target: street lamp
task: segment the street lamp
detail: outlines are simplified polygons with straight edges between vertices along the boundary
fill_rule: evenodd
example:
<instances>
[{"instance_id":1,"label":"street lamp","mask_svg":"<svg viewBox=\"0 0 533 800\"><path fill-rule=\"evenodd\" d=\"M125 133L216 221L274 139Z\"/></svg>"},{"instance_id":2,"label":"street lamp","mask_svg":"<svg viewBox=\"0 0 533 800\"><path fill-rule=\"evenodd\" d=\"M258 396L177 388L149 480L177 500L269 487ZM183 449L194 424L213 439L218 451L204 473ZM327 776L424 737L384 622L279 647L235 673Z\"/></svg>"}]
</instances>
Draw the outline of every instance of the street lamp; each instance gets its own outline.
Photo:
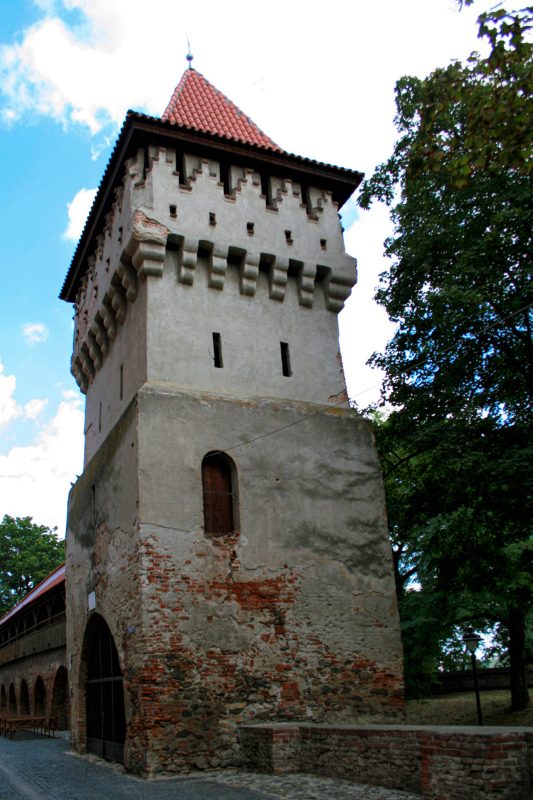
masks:
<instances>
[{"instance_id":1,"label":"street lamp","mask_svg":"<svg viewBox=\"0 0 533 800\"><path fill-rule=\"evenodd\" d=\"M471 656L476 701L478 725L482 725L482 719L481 708L477 675L476 661L475 652L482 638L471 628L468 628L463 638L464 643Z\"/></svg>"}]
</instances>

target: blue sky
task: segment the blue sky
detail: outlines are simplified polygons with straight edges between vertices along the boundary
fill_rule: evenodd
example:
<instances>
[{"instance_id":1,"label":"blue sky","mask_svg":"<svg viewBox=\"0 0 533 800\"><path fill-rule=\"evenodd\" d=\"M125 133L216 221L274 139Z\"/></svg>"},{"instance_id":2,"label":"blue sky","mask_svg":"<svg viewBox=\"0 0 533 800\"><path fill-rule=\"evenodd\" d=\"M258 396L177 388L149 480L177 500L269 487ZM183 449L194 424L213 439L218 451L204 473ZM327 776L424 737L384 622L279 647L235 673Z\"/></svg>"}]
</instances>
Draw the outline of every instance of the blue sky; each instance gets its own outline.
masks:
<instances>
[{"instance_id":1,"label":"blue sky","mask_svg":"<svg viewBox=\"0 0 533 800\"><path fill-rule=\"evenodd\" d=\"M383 0L372 5L355 0L269 2L269 14L261 17L265 6L237 0L193 4L175 0L67 0L6 0L0 3L0 129L2 221L0 325L0 514L31 515L38 523L56 525L63 535L68 488L82 468L83 400L69 371L73 308L57 298L93 193L99 182L121 122L128 107L160 115L186 65L187 35L191 42L195 67L233 100L275 140L291 152L368 172L388 155L393 142L393 82L405 73L423 75L455 58L463 58L477 46L475 18L487 3L459 13L453 0ZM382 348L391 331L383 312L371 300L378 275L385 267L381 244L389 230L385 209L358 216L353 203L346 208L347 250L359 259L359 284L341 317L341 340L350 393L365 403L375 397L380 378L363 365L373 350Z\"/></svg>"}]
</instances>

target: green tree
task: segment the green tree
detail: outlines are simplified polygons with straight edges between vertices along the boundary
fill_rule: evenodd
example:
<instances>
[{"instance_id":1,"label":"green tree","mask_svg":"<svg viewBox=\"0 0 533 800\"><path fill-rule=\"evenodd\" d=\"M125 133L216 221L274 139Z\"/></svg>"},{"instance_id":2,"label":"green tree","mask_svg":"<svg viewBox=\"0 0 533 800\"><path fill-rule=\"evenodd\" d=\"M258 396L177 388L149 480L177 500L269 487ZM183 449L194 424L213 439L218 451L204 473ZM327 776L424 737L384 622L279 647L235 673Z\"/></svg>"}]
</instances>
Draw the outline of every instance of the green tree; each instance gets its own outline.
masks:
<instances>
[{"instance_id":1,"label":"green tree","mask_svg":"<svg viewBox=\"0 0 533 800\"><path fill-rule=\"evenodd\" d=\"M0 525L0 616L4 615L36 585L60 564L64 559L64 542L57 539L54 529L32 523L31 517L15 518L5 515Z\"/></svg>"},{"instance_id":2,"label":"green tree","mask_svg":"<svg viewBox=\"0 0 533 800\"><path fill-rule=\"evenodd\" d=\"M402 409L376 425L377 441L383 468L404 643L406 684L410 694L419 695L430 686L439 667L448 665L461 630L473 624L478 630L494 630L495 626L504 627L506 646L513 642L515 656L511 658L515 689L522 698L519 703L527 702L527 687L525 679L525 614L531 606L531 563L533 550L529 532L533 483L531 468L533 446L526 440L524 431L506 427L496 428L490 418L481 419L475 424L454 418L414 427ZM410 590L409 582L414 577L418 583L417 591Z\"/></svg>"},{"instance_id":3,"label":"green tree","mask_svg":"<svg viewBox=\"0 0 533 800\"><path fill-rule=\"evenodd\" d=\"M394 409L378 437L385 468L392 536L397 554L397 583L408 570L414 571L424 590L431 593L443 628L470 621L479 626L500 621L508 632L513 708L522 708L528 701L525 673L525 615L532 604L531 581L532 415L533 371L531 254L533 250L532 173L531 169L533 62L531 45L525 40L533 18L532 9L509 13L501 9L480 17L480 35L490 43L489 56L472 55L466 64L455 63L424 78L403 77L396 86L398 140L391 156L364 185L359 203L367 209L375 199L391 204L395 233L386 243L386 253L393 261L389 272L382 274L377 299L398 327L385 352L370 359L385 372L382 396Z\"/></svg>"}]
</instances>

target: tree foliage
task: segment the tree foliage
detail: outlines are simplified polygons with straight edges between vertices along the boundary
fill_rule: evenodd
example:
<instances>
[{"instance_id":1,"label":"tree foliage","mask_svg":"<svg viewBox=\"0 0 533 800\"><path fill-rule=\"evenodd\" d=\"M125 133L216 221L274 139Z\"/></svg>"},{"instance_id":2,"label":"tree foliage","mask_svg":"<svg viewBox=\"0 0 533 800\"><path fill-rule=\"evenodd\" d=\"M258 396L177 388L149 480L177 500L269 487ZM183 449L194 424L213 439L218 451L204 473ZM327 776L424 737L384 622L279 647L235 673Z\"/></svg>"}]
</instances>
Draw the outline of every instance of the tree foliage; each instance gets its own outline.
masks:
<instances>
[{"instance_id":1,"label":"tree foliage","mask_svg":"<svg viewBox=\"0 0 533 800\"><path fill-rule=\"evenodd\" d=\"M0 525L0 616L4 615L36 585L60 564L64 559L64 542L58 540L54 529L35 524L30 517L16 518L6 515Z\"/></svg>"},{"instance_id":2,"label":"tree foliage","mask_svg":"<svg viewBox=\"0 0 533 800\"><path fill-rule=\"evenodd\" d=\"M525 613L531 606L531 574L533 544L529 536L533 479L531 468L533 445L516 426L495 426L489 418L480 419L476 425L469 420L446 419L437 424L413 427L401 410L376 424L377 441L383 467L405 652L406 683L411 694L420 694L430 686L438 668L450 666L456 659L461 632L471 625L482 631L502 627L507 647L513 629L515 639L526 637ZM415 578L418 590L413 591L409 583Z\"/></svg>"},{"instance_id":3,"label":"tree foliage","mask_svg":"<svg viewBox=\"0 0 533 800\"><path fill-rule=\"evenodd\" d=\"M398 140L391 156L364 185L359 203L367 209L375 199L393 206L394 235L386 242L386 252L392 261L390 271L382 275L376 298L398 326L384 353L374 355L370 361L385 371L382 399L394 408L389 418L378 426L378 442L384 465L391 530L405 623L413 612L428 620L428 630L438 622L444 634L427 638L439 647L457 624L502 624L508 633L515 709L527 703L524 666L525 616L532 603L531 583L532 429L533 366L531 254L533 250L532 182L532 120L533 58L527 35L532 26L533 8L510 13L500 9L479 17L480 34L490 45L486 58L474 53L466 64L455 63L424 78L404 77L396 86ZM424 598L406 598L405 582L414 573L426 594Z\"/></svg>"}]
</instances>

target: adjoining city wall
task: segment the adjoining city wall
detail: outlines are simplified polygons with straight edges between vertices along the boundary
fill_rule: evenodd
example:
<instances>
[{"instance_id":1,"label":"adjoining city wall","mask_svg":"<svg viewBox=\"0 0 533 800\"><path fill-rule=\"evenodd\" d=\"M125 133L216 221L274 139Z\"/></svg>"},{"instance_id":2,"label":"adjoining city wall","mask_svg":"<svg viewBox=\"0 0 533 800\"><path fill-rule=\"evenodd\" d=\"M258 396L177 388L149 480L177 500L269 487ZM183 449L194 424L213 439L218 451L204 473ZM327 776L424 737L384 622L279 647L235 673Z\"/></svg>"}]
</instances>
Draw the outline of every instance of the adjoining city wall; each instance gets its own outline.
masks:
<instances>
[{"instance_id":1,"label":"adjoining city wall","mask_svg":"<svg viewBox=\"0 0 533 800\"><path fill-rule=\"evenodd\" d=\"M433 800L466 800L473 797L488 800L526 800L531 797L533 758L533 728L428 727L375 725L356 726L288 725L242 725L240 734L245 764L249 769L277 774L300 772L352 780L363 783L418 793Z\"/></svg>"}]
</instances>

